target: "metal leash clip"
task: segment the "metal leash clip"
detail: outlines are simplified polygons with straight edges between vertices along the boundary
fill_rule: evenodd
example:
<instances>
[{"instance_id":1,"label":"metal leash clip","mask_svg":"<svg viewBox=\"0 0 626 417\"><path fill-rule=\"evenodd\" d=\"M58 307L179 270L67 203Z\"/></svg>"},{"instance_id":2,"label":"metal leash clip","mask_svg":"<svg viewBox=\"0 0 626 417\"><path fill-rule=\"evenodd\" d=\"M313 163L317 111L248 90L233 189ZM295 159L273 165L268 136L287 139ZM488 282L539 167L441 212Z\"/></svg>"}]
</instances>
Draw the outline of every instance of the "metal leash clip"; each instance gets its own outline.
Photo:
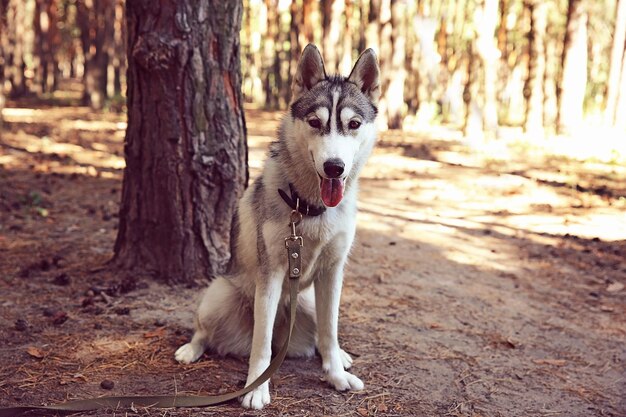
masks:
<instances>
[{"instance_id":1,"label":"metal leash clip","mask_svg":"<svg viewBox=\"0 0 626 417\"><path fill-rule=\"evenodd\" d=\"M285 238L285 244L288 253L289 273L289 278L300 278L302 270L301 253L301 249L303 246L303 238L296 233L296 227L301 221L303 217L302 213L299 212L299 197L296 200L296 208L291 211L290 217L291 235Z\"/></svg>"}]
</instances>

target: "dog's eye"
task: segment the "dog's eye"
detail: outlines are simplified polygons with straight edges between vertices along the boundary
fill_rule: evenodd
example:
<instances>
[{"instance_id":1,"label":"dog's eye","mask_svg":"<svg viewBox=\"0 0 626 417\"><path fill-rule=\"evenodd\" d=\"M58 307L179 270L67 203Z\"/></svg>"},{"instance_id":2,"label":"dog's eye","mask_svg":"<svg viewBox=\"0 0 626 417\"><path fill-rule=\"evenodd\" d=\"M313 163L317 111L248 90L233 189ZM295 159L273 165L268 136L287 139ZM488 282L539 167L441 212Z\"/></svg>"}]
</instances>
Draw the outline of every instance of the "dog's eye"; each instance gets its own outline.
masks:
<instances>
[{"instance_id":1,"label":"dog's eye","mask_svg":"<svg viewBox=\"0 0 626 417\"><path fill-rule=\"evenodd\" d=\"M361 123L355 120L351 120L348 125L349 129L354 130L358 129L360 127Z\"/></svg>"},{"instance_id":2,"label":"dog's eye","mask_svg":"<svg viewBox=\"0 0 626 417\"><path fill-rule=\"evenodd\" d=\"M309 126L310 126L315 129L320 129L321 127L321 121L318 119L310 119L308 122Z\"/></svg>"}]
</instances>

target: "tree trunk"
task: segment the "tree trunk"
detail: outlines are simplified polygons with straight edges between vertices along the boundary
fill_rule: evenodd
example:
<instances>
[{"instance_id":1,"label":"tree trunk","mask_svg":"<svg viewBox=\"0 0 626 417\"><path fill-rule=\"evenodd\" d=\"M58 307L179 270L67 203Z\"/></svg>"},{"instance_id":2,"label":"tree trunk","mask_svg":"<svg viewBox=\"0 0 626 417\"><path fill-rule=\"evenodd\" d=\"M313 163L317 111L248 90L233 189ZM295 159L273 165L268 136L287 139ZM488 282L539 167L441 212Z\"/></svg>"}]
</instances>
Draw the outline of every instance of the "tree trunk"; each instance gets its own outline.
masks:
<instances>
[{"instance_id":1,"label":"tree trunk","mask_svg":"<svg viewBox=\"0 0 626 417\"><path fill-rule=\"evenodd\" d=\"M408 113L413 114L418 110L418 86L420 63L420 47L417 35L416 21L417 19L417 10L416 5L413 5L407 14L406 48L405 67L406 72L405 89L405 94Z\"/></svg>"},{"instance_id":2,"label":"tree trunk","mask_svg":"<svg viewBox=\"0 0 626 417\"><path fill-rule=\"evenodd\" d=\"M340 69L340 73L347 75L349 74L352 68L352 52L353 48L352 43L352 27L353 25L352 20L354 5L353 0L345 0L345 20L342 44L342 51Z\"/></svg>"},{"instance_id":3,"label":"tree trunk","mask_svg":"<svg viewBox=\"0 0 626 417\"><path fill-rule=\"evenodd\" d=\"M540 0L527 0L525 6L529 9L530 19L530 29L528 33L529 52L528 69L528 74L524 88L524 96L526 100L526 107L524 129L528 133L543 135L544 96L543 83L546 70L546 58L545 37L547 25L547 4Z\"/></svg>"},{"instance_id":4,"label":"tree trunk","mask_svg":"<svg viewBox=\"0 0 626 417\"><path fill-rule=\"evenodd\" d=\"M91 0L79 0L78 5L78 21L81 32L81 38L85 60L85 65L83 79L84 86L83 103L95 109L102 109L107 95L107 71L109 59L108 48L113 37L114 23L113 15L114 5L112 0L101 1Z\"/></svg>"},{"instance_id":5,"label":"tree trunk","mask_svg":"<svg viewBox=\"0 0 626 417\"><path fill-rule=\"evenodd\" d=\"M379 17L379 32L378 36L379 42L379 60L381 71L381 99L379 102L378 125L381 130L387 130L389 125L388 115L389 101L390 96L388 92L392 77L391 71L393 54L391 17L391 0L381 0L378 17Z\"/></svg>"},{"instance_id":6,"label":"tree trunk","mask_svg":"<svg viewBox=\"0 0 626 417\"><path fill-rule=\"evenodd\" d=\"M276 39L278 35L278 0L265 0L265 4L267 12L267 20L266 25L267 31L263 41L263 69L264 74L262 77L264 85L265 103L265 108L269 110L273 110L278 108L277 78L280 77L280 73L275 73L276 45Z\"/></svg>"},{"instance_id":7,"label":"tree trunk","mask_svg":"<svg viewBox=\"0 0 626 417\"><path fill-rule=\"evenodd\" d=\"M618 0L616 14L615 28L611 53L610 68L609 77L607 83L606 105L605 112L605 118L608 123L614 125L617 121L617 113L616 111L620 85L620 79L626 77L622 70L622 62L625 48L626 36L626 0Z\"/></svg>"},{"instance_id":8,"label":"tree trunk","mask_svg":"<svg viewBox=\"0 0 626 417\"><path fill-rule=\"evenodd\" d=\"M285 30L282 25L282 19L284 14L279 8L277 3L276 6L275 27L276 39L274 44L275 48L274 52L272 56L273 62L272 72L275 78L275 100L274 109L278 109L285 108L287 105L286 100L288 95L287 92L289 89L285 81L288 79L288 62L285 57L285 51L284 46L288 39L288 30ZM286 68L283 63L287 64Z\"/></svg>"},{"instance_id":9,"label":"tree trunk","mask_svg":"<svg viewBox=\"0 0 626 417\"><path fill-rule=\"evenodd\" d=\"M4 76L6 64L6 55L8 40L6 35L7 23L6 16L7 18L8 0L0 0L0 138L2 131L3 124L2 115L2 111L5 107L4 84Z\"/></svg>"},{"instance_id":10,"label":"tree trunk","mask_svg":"<svg viewBox=\"0 0 626 417\"><path fill-rule=\"evenodd\" d=\"M357 48L358 52L366 50L371 45L367 45L366 34L367 23L366 6L364 1L360 1L358 8L359 13L358 26L358 35Z\"/></svg>"},{"instance_id":11,"label":"tree trunk","mask_svg":"<svg viewBox=\"0 0 626 417\"><path fill-rule=\"evenodd\" d=\"M582 0L569 0L567 17L566 32L563 48L560 83L557 91L558 105L557 128L560 133L570 133L583 119L584 100L587 82L587 60L588 56L587 23L588 17Z\"/></svg>"},{"instance_id":12,"label":"tree trunk","mask_svg":"<svg viewBox=\"0 0 626 417\"><path fill-rule=\"evenodd\" d=\"M232 242L231 235L234 210L248 180L244 116L241 91L241 66L239 52L239 35L243 7L241 1L221 1L163 0L158 3L147 1L129 0L126 6L128 34L128 126L125 141L126 162L120 211L120 224L116 242L114 262L122 268L147 270L169 283L189 283L224 272L229 262Z\"/></svg>"},{"instance_id":13,"label":"tree trunk","mask_svg":"<svg viewBox=\"0 0 626 417\"><path fill-rule=\"evenodd\" d=\"M33 58L35 71L34 76L33 85L31 85L31 89L34 93L39 94L45 92L44 81L47 64L47 57L45 39L45 33L42 27L42 21L47 33L47 17L44 17L45 13L45 5L43 0L36 0L35 4L33 24L34 39L33 52Z\"/></svg>"},{"instance_id":14,"label":"tree trunk","mask_svg":"<svg viewBox=\"0 0 626 417\"><path fill-rule=\"evenodd\" d=\"M498 11L498 0L484 0L479 22L475 22L477 34L477 51L481 58L483 69L483 107L482 111L483 115L483 130L488 137L495 137L498 126L498 119L496 94L497 90L498 74L498 66L499 52L496 45L495 34Z\"/></svg>"},{"instance_id":15,"label":"tree trunk","mask_svg":"<svg viewBox=\"0 0 626 417\"><path fill-rule=\"evenodd\" d=\"M7 16L7 41L8 47L5 52L6 61L5 78L10 82L10 96L13 98L21 97L27 92L24 72L25 68L24 57L25 36L26 28L25 22L26 4L23 0L10 0L8 5Z\"/></svg>"},{"instance_id":16,"label":"tree trunk","mask_svg":"<svg viewBox=\"0 0 626 417\"><path fill-rule=\"evenodd\" d=\"M475 52L476 48L474 43L469 43L467 54L468 59L467 66L467 73L463 93L463 99L466 111L464 120L463 131L465 136L474 139L482 135L483 129L483 119L477 103L477 98L479 86L478 78L479 68L479 58Z\"/></svg>"},{"instance_id":17,"label":"tree trunk","mask_svg":"<svg viewBox=\"0 0 626 417\"><path fill-rule=\"evenodd\" d=\"M111 63L113 67L113 92L114 96L118 96L122 94L122 78L126 69L126 52L125 48L126 30L126 26L124 23L124 0L117 0L115 6L115 11L113 37L113 52L111 58Z\"/></svg>"},{"instance_id":18,"label":"tree trunk","mask_svg":"<svg viewBox=\"0 0 626 417\"><path fill-rule=\"evenodd\" d=\"M406 4L401 0L391 0L391 24L392 30L391 34L392 56L389 68L390 81L386 93L388 124L388 129L402 129L404 99L404 84L406 76L404 68L405 60L405 48L406 36L405 23Z\"/></svg>"},{"instance_id":19,"label":"tree trunk","mask_svg":"<svg viewBox=\"0 0 626 417\"><path fill-rule=\"evenodd\" d=\"M303 21L302 12L295 0L292 0L290 7L290 25L289 42L290 46L289 53L289 70L288 79L286 84L288 89L287 94L287 102L291 102L291 89L289 88L292 84L295 75L300 54L303 49L300 48L300 28Z\"/></svg>"},{"instance_id":20,"label":"tree trunk","mask_svg":"<svg viewBox=\"0 0 626 417\"><path fill-rule=\"evenodd\" d=\"M37 93L44 93L53 91L56 84L57 70L58 72L56 54L57 50L60 45L60 38L58 30L58 2L55 0L35 0L35 6L33 23L34 37L34 53L33 55L35 72L34 85L30 87Z\"/></svg>"},{"instance_id":21,"label":"tree trunk","mask_svg":"<svg viewBox=\"0 0 626 417\"><path fill-rule=\"evenodd\" d=\"M381 0L370 0L369 5L367 17L367 26L365 35L366 39L367 46L370 47L375 48L378 54L380 60L380 18Z\"/></svg>"},{"instance_id":22,"label":"tree trunk","mask_svg":"<svg viewBox=\"0 0 626 417\"><path fill-rule=\"evenodd\" d=\"M498 47L504 62L508 56L507 29L507 17L509 5L509 0L500 0L500 21L497 30L497 43Z\"/></svg>"},{"instance_id":23,"label":"tree trunk","mask_svg":"<svg viewBox=\"0 0 626 417\"><path fill-rule=\"evenodd\" d=\"M548 127L552 130L556 125L556 120L558 111L557 98L558 73L560 62L559 56L557 51L560 39L555 28L548 25L545 37L546 68L543 82L544 94L544 123L543 121L544 129Z\"/></svg>"},{"instance_id":24,"label":"tree trunk","mask_svg":"<svg viewBox=\"0 0 626 417\"><path fill-rule=\"evenodd\" d=\"M616 107L615 118L615 126L622 130L626 130L626 64L626 47L623 55L621 73L622 74L620 84Z\"/></svg>"},{"instance_id":25,"label":"tree trunk","mask_svg":"<svg viewBox=\"0 0 626 417\"><path fill-rule=\"evenodd\" d=\"M241 36L241 54L242 60L245 64L242 76L243 84L242 88L244 97L247 102L251 102L262 107L265 103L264 83L261 78L264 74L263 67L263 42L267 25L267 19L265 14L266 8L264 3L247 0L244 2L243 25L243 30Z\"/></svg>"},{"instance_id":26,"label":"tree trunk","mask_svg":"<svg viewBox=\"0 0 626 417\"><path fill-rule=\"evenodd\" d=\"M447 28L447 19L442 16L439 20L440 24L437 33L436 37L437 47L437 53L439 54L442 65L447 65L448 59Z\"/></svg>"},{"instance_id":27,"label":"tree trunk","mask_svg":"<svg viewBox=\"0 0 626 417\"><path fill-rule=\"evenodd\" d=\"M332 74L339 71L339 63L341 47L342 25L342 17L345 5L344 0L324 0L323 3L323 53L326 72Z\"/></svg>"},{"instance_id":28,"label":"tree trunk","mask_svg":"<svg viewBox=\"0 0 626 417\"><path fill-rule=\"evenodd\" d=\"M303 0L302 13L302 30L300 33L299 43L300 47L300 51L303 51L307 44L315 42L314 31L314 22L313 17L314 11L318 2L311 0Z\"/></svg>"}]
</instances>

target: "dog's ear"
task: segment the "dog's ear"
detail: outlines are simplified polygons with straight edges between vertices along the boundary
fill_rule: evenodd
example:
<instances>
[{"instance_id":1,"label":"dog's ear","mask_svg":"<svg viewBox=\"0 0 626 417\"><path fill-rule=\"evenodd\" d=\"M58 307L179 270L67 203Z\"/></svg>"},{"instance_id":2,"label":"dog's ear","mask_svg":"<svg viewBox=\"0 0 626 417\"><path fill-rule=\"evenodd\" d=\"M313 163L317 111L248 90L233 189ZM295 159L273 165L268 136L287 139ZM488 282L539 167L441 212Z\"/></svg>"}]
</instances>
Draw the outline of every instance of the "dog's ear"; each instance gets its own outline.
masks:
<instances>
[{"instance_id":1,"label":"dog's ear","mask_svg":"<svg viewBox=\"0 0 626 417\"><path fill-rule=\"evenodd\" d=\"M376 55L373 49L369 48L362 52L354 66L347 80L357 85L366 96L375 104L377 103L381 93L380 89L379 76L380 73Z\"/></svg>"},{"instance_id":2,"label":"dog's ear","mask_svg":"<svg viewBox=\"0 0 626 417\"><path fill-rule=\"evenodd\" d=\"M327 77L326 76L322 57L316 46L312 44L308 44L303 51L299 61L296 73L292 85L292 103L296 100L304 93L309 90L319 82Z\"/></svg>"}]
</instances>

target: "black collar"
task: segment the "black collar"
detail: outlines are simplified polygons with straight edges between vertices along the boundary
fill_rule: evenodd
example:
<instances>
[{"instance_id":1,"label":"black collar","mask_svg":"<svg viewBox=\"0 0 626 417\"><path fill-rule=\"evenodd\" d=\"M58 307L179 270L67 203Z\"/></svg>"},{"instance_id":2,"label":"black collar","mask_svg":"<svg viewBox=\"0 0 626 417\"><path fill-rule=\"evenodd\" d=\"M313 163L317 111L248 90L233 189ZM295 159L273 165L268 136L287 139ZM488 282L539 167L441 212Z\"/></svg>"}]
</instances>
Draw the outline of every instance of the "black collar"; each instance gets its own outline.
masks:
<instances>
[{"instance_id":1,"label":"black collar","mask_svg":"<svg viewBox=\"0 0 626 417\"><path fill-rule=\"evenodd\" d=\"M296 210L296 202L299 198L299 205L298 210L302 215L307 216L318 216L322 214L326 211L326 206L315 206L310 204L299 196L294 188L293 184L289 183L289 187L291 195L291 197L288 196L287 193L280 189L277 190L280 196L285 202L286 204L294 210Z\"/></svg>"}]
</instances>

